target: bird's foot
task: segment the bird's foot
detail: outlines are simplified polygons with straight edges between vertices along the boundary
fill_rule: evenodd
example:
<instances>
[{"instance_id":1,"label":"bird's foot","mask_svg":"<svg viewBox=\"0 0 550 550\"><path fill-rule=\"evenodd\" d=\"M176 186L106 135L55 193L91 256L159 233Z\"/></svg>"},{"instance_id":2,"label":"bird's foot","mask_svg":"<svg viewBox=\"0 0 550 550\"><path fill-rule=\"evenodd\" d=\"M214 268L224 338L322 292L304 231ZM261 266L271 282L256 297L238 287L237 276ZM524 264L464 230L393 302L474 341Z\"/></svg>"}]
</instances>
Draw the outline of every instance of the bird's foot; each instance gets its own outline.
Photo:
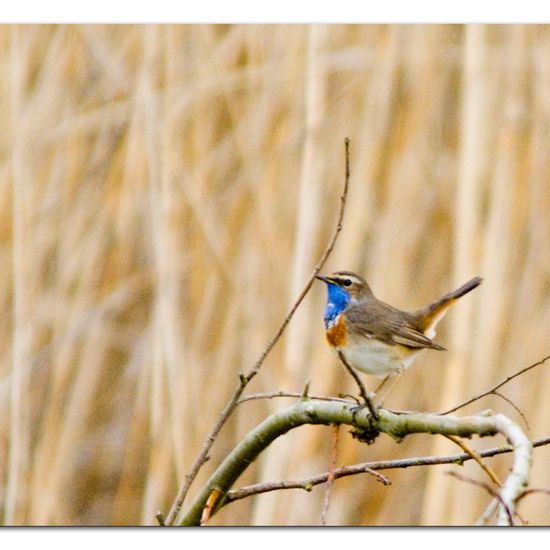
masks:
<instances>
[{"instance_id":1,"label":"bird's foot","mask_svg":"<svg viewBox=\"0 0 550 550\"><path fill-rule=\"evenodd\" d=\"M379 419L377 412L372 408L366 403L360 403L350 409L352 416L352 422L355 426L356 419L356 415L366 408L369 408L370 417L369 415L370 421L367 427L354 427L350 432L351 436L360 441L369 445L373 443L379 434L379 430L375 426L375 422Z\"/></svg>"},{"instance_id":2,"label":"bird's foot","mask_svg":"<svg viewBox=\"0 0 550 550\"><path fill-rule=\"evenodd\" d=\"M355 422L357 414L366 408L369 412L371 418L375 421L379 421L378 409L381 407L376 407L373 403L370 398L365 399L363 395L362 401L355 399L357 404L350 408L352 415L353 422Z\"/></svg>"},{"instance_id":3,"label":"bird's foot","mask_svg":"<svg viewBox=\"0 0 550 550\"><path fill-rule=\"evenodd\" d=\"M376 422L379 418L377 410L381 407L375 407L374 403L373 402L373 395L375 394L369 393L363 393L362 397L363 399L364 404L363 406L368 408L371 416Z\"/></svg>"},{"instance_id":4,"label":"bird's foot","mask_svg":"<svg viewBox=\"0 0 550 550\"><path fill-rule=\"evenodd\" d=\"M342 399L348 399L353 400L358 406L360 403L360 402L359 398L353 395L344 393L338 393L338 397Z\"/></svg>"}]
</instances>

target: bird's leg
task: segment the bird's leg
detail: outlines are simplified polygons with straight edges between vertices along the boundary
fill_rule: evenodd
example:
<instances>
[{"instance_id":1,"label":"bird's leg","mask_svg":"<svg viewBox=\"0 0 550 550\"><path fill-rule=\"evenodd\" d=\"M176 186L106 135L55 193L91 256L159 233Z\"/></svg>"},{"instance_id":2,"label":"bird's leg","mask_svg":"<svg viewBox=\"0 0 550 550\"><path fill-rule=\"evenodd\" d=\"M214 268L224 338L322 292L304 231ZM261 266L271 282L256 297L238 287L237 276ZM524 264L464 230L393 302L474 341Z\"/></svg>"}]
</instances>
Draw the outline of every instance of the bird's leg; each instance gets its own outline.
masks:
<instances>
[{"instance_id":1,"label":"bird's leg","mask_svg":"<svg viewBox=\"0 0 550 550\"><path fill-rule=\"evenodd\" d=\"M338 351L338 355L342 363L354 379L359 387L360 394L372 417L377 421L379 417L369 396L368 395L364 385L359 377L352 367L348 364L342 352Z\"/></svg>"},{"instance_id":2,"label":"bird's leg","mask_svg":"<svg viewBox=\"0 0 550 550\"><path fill-rule=\"evenodd\" d=\"M376 396L386 383L390 377L392 375L387 375L377 387L374 393Z\"/></svg>"},{"instance_id":3,"label":"bird's leg","mask_svg":"<svg viewBox=\"0 0 550 550\"><path fill-rule=\"evenodd\" d=\"M376 391L376 393L384 386L388 379L393 378L393 379L386 391L381 398L378 407L382 407L384 401L394 387L397 381L400 377L402 373L401 372L394 375L390 375L386 376L382 382L378 387Z\"/></svg>"}]
</instances>

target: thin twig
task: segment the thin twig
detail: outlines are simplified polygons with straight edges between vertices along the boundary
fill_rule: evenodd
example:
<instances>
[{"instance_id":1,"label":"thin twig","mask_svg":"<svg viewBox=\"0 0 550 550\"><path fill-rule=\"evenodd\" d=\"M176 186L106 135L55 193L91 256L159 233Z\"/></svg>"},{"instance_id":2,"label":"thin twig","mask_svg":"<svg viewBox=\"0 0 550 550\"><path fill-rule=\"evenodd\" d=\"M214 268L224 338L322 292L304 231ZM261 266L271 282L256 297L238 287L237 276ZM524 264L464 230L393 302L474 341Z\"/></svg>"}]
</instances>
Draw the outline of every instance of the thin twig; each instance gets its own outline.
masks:
<instances>
[{"instance_id":1,"label":"thin twig","mask_svg":"<svg viewBox=\"0 0 550 550\"><path fill-rule=\"evenodd\" d=\"M294 392L276 391L278 392L270 392L251 394L246 395L240 398L237 404L241 404L248 401L261 399L284 398L304 398L303 391L302 393ZM307 395L308 399L324 401L332 401L346 403L356 403L356 401L350 401L352 400L336 397Z\"/></svg>"},{"instance_id":2,"label":"thin twig","mask_svg":"<svg viewBox=\"0 0 550 550\"><path fill-rule=\"evenodd\" d=\"M349 138L345 138L345 171L344 186L340 201L340 206L336 226L330 240L304 288L275 334L269 342L252 368L246 375L239 374L239 383L228 402L220 414L216 423L205 442L178 492L176 497L166 518L166 525L173 525L183 504L190 487L202 466L206 461L209 452L218 434L237 405L238 401L246 386L258 372L270 352L280 338L297 309L310 289L316 277L326 262L334 247L338 236L341 231L349 186L350 172Z\"/></svg>"},{"instance_id":3,"label":"thin twig","mask_svg":"<svg viewBox=\"0 0 550 550\"><path fill-rule=\"evenodd\" d=\"M224 502L226 504L258 494L279 490L294 489L302 489L310 492L314 486L321 484L326 483L330 475L330 471L325 473L302 480L287 480L275 482L266 482L244 487L229 491ZM338 468L333 471L334 479L363 473L367 473L371 475L384 485L391 485L391 481L385 476L373 470L365 465L356 465ZM354 468L352 473L350 468Z\"/></svg>"},{"instance_id":4,"label":"thin twig","mask_svg":"<svg viewBox=\"0 0 550 550\"><path fill-rule=\"evenodd\" d=\"M501 495L492 487L488 484L484 482L478 481L468 477L459 474L453 471L446 472L446 474L457 479L483 488L492 496L499 501L502 506L506 512L508 519L509 525L513 527L514 523L512 513L509 507L506 502L502 499Z\"/></svg>"},{"instance_id":5,"label":"thin twig","mask_svg":"<svg viewBox=\"0 0 550 550\"><path fill-rule=\"evenodd\" d=\"M368 395L365 387L363 383L358 375L355 371L347 362L342 352L338 351L338 355L342 363L354 379L358 385L361 396L363 399L366 406L367 406L372 417L376 420L378 419L378 415Z\"/></svg>"},{"instance_id":6,"label":"thin twig","mask_svg":"<svg viewBox=\"0 0 550 550\"><path fill-rule=\"evenodd\" d=\"M514 402L510 399L501 393L497 391L493 391L492 394L499 397L505 401L513 407L514 409L520 416L523 420L525 424L527 430L530 430L529 424L525 415L524 414Z\"/></svg>"},{"instance_id":7,"label":"thin twig","mask_svg":"<svg viewBox=\"0 0 550 550\"><path fill-rule=\"evenodd\" d=\"M531 494L541 494L550 495L550 490L539 488L532 488L524 491L519 495L516 501L517 503L525 497Z\"/></svg>"},{"instance_id":8,"label":"thin twig","mask_svg":"<svg viewBox=\"0 0 550 550\"><path fill-rule=\"evenodd\" d=\"M535 363L524 368L512 375L508 377L490 389L446 411L437 413L441 415L446 415L456 411L482 398L495 393L495 391L509 382L513 379L530 370L545 363L550 358L550 354L542 359Z\"/></svg>"},{"instance_id":9,"label":"thin twig","mask_svg":"<svg viewBox=\"0 0 550 550\"><path fill-rule=\"evenodd\" d=\"M449 464L461 464L474 458L468 452L454 455L435 457L431 456L363 463L341 467L334 470L334 479L365 473L369 473L374 476L385 485L391 484L388 478L379 474L377 470L382 470ZM296 489L303 489L309 491L316 485L326 483L330 472L326 472L303 480L288 480L260 483L228 491L224 499L224 504L228 504L233 501L263 493L277 490ZM492 448L481 451L475 453L482 458L490 457L514 451L511 445ZM533 447L540 447L550 444L550 437L532 441Z\"/></svg>"},{"instance_id":10,"label":"thin twig","mask_svg":"<svg viewBox=\"0 0 550 550\"><path fill-rule=\"evenodd\" d=\"M476 461L481 468L486 472L489 477L498 487L502 487L502 483L494 471L484 463L478 453L472 449L463 441L459 437L451 435L443 436L450 440L471 456L472 459Z\"/></svg>"},{"instance_id":11,"label":"thin twig","mask_svg":"<svg viewBox=\"0 0 550 550\"><path fill-rule=\"evenodd\" d=\"M329 469L326 485L324 501L321 516L321 525L326 525L326 520L328 513L333 482L335 478L334 473L336 463L339 434L339 425L335 425L334 428Z\"/></svg>"}]
</instances>

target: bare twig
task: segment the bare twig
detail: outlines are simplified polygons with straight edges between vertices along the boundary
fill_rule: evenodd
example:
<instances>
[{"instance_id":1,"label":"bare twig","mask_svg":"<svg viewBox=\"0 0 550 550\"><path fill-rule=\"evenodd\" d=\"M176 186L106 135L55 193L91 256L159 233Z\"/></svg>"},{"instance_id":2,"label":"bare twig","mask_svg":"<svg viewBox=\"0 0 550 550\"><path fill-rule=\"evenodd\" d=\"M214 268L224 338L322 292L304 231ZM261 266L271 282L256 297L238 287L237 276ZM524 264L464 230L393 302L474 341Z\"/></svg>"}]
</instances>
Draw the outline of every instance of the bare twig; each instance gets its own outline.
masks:
<instances>
[{"instance_id":1,"label":"bare twig","mask_svg":"<svg viewBox=\"0 0 550 550\"><path fill-rule=\"evenodd\" d=\"M520 416L523 420L525 424L527 430L529 430L530 429L529 424L526 417L522 411L517 407L513 401L501 393L497 391L493 391L492 394L499 397L505 401L513 407L514 409Z\"/></svg>"},{"instance_id":2,"label":"bare twig","mask_svg":"<svg viewBox=\"0 0 550 550\"><path fill-rule=\"evenodd\" d=\"M385 485L392 484L388 478L379 474L377 470L385 470L424 466L451 464L461 464L474 458L470 453L462 453L453 455L435 457L431 456L363 463L341 467L334 470L334 479L365 473L369 473L374 476ZM291 489L301 489L309 491L316 485L326 483L330 472L326 472L303 480L288 480L260 483L229 491L224 500L225 504L244 498L271 491ZM511 445L501 446L475 452L479 457L486 458L514 451ZM540 447L550 444L550 437L531 441L533 447Z\"/></svg>"},{"instance_id":3,"label":"bare twig","mask_svg":"<svg viewBox=\"0 0 550 550\"><path fill-rule=\"evenodd\" d=\"M468 400L450 409L438 414L442 415L446 415L456 411L482 398L495 393L497 390L515 378L534 368L543 364L550 358L550 354L537 362L522 369L514 374L509 376L499 383L493 387L486 391L480 394L475 396Z\"/></svg>"},{"instance_id":4,"label":"bare twig","mask_svg":"<svg viewBox=\"0 0 550 550\"><path fill-rule=\"evenodd\" d=\"M335 425L334 428L329 469L328 475L326 483L325 495L322 513L321 514L321 525L326 525L326 520L328 513L333 482L335 478L334 473L336 463L339 434L339 425Z\"/></svg>"},{"instance_id":5,"label":"bare twig","mask_svg":"<svg viewBox=\"0 0 550 550\"><path fill-rule=\"evenodd\" d=\"M518 497L516 501L517 503L525 497L532 494L541 494L550 495L550 490L539 488L534 488L523 491Z\"/></svg>"},{"instance_id":6,"label":"bare twig","mask_svg":"<svg viewBox=\"0 0 550 550\"><path fill-rule=\"evenodd\" d=\"M225 504L255 495L278 490L295 489L302 489L310 492L314 486L321 484L326 483L331 473L328 472L302 480L288 480L273 482L266 482L248 486L228 492L225 499ZM391 485L391 481L385 476L375 471L364 464L358 464L356 465L338 468L333 470L334 479L365 473L367 473L371 475L384 485Z\"/></svg>"},{"instance_id":7,"label":"bare twig","mask_svg":"<svg viewBox=\"0 0 550 550\"><path fill-rule=\"evenodd\" d=\"M453 471L446 472L446 474L457 479L483 488L492 496L499 502L506 512L508 519L508 523L510 526L514 526L513 516L509 506L495 489L488 484L484 482L478 481L468 477L459 474Z\"/></svg>"},{"instance_id":8,"label":"bare twig","mask_svg":"<svg viewBox=\"0 0 550 550\"><path fill-rule=\"evenodd\" d=\"M360 400L355 396L354 395L346 394L339 393L338 396L339 399L344 399L344 401L347 397L349 400L353 400L353 402L357 405L361 404L360 403Z\"/></svg>"},{"instance_id":9,"label":"bare twig","mask_svg":"<svg viewBox=\"0 0 550 550\"><path fill-rule=\"evenodd\" d=\"M494 471L485 464L482 460L478 453L472 449L464 442L458 437L451 435L447 435L443 437L445 437L453 442L470 455L472 459L476 461L481 468L486 472L489 477L498 487L502 487L502 483Z\"/></svg>"},{"instance_id":10,"label":"bare twig","mask_svg":"<svg viewBox=\"0 0 550 550\"><path fill-rule=\"evenodd\" d=\"M303 393L293 392L278 391L276 392L270 392L251 394L246 395L240 398L237 404L241 404L251 400L265 399L280 398L278 397L287 398L304 398ZM351 400L338 397L319 396L307 395L308 400L309 399L324 401L331 401L347 403L356 403L356 401L351 401Z\"/></svg>"},{"instance_id":11,"label":"bare twig","mask_svg":"<svg viewBox=\"0 0 550 550\"><path fill-rule=\"evenodd\" d=\"M338 236L341 231L349 186L350 172L349 138L345 138L345 171L344 186L340 201L340 206L336 226L331 238L305 286L273 337L268 343L260 356L252 368L246 375L239 374L239 383L228 402L220 414L217 422L208 436L177 494L177 495L166 518L166 525L173 525L179 513L191 485L203 464L206 462L206 458L218 434L230 415L236 407L240 397L248 383L256 376L268 355L280 338L297 309L310 289L317 275L325 264L335 245Z\"/></svg>"},{"instance_id":12,"label":"bare twig","mask_svg":"<svg viewBox=\"0 0 550 550\"><path fill-rule=\"evenodd\" d=\"M347 362L344 356L341 351L338 351L338 356L346 369L349 372L356 382L359 388L360 394L372 417L376 420L378 419L378 415L368 395L365 387L359 376L351 366Z\"/></svg>"}]
</instances>

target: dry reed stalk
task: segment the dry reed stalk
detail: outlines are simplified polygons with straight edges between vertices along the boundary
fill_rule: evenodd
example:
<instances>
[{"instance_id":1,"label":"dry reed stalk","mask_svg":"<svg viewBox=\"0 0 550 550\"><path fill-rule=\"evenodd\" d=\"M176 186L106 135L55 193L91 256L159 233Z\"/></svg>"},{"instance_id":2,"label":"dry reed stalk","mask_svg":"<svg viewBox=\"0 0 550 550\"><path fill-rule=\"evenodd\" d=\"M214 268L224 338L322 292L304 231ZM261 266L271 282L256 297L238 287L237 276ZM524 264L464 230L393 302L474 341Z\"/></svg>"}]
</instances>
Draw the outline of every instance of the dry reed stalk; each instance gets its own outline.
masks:
<instances>
[{"instance_id":1,"label":"dry reed stalk","mask_svg":"<svg viewBox=\"0 0 550 550\"><path fill-rule=\"evenodd\" d=\"M513 267L513 256L517 254L516 236L513 230L514 216L521 216L522 196L516 190L522 185L520 165L522 152L522 129L524 125L523 111L526 68L525 27L509 28L508 48L503 52L508 61L503 76L506 94L503 99L500 117L502 121L495 137L494 161L489 190L491 198L485 229L481 270L491 282L480 295L478 326L475 342L475 360L473 366L478 372L477 377L482 387L499 374L502 358L499 348L489 343L501 340L508 327L503 321L512 313L506 305L510 303L502 291L514 278Z\"/></svg>"},{"instance_id":2,"label":"dry reed stalk","mask_svg":"<svg viewBox=\"0 0 550 550\"><path fill-rule=\"evenodd\" d=\"M321 25L310 25L307 35L307 58L305 64L304 91L304 120L302 124L305 134L301 163L296 220L295 244L289 278L290 283L289 296L296 296L302 287L310 271L317 245L317 235L320 221L319 215L322 157L319 141L320 127L324 113L325 89L325 71L320 59L324 49L327 32L326 27ZM280 369L280 384L293 386L303 380L308 365L307 350L303 340L305 330L311 319L311 304L306 300L293 319L293 329L285 339L284 369ZM291 448L296 453L300 453L300 444L294 441L292 435L279 445L279 452L267 455L262 462L260 475L261 479L271 479L285 477L288 471ZM276 522L280 512L276 506L281 506L281 499L262 498L255 501L253 523L257 525L268 525Z\"/></svg>"},{"instance_id":3,"label":"dry reed stalk","mask_svg":"<svg viewBox=\"0 0 550 550\"><path fill-rule=\"evenodd\" d=\"M357 74L357 102L360 106L361 119L357 125L356 134L353 139L353 183L346 225L343 231L341 245L337 250L331 263L334 269L350 268L363 273L370 279L377 263L373 258L373 234L382 215L378 204L382 173L385 166L386 145L393 138L393 129L389 123L397 107L396 96L401 60L399 56L400 47L405 37L405 26L382 26L376 29L376 34L358 33L359 46L366 54L374 50L377 55L363 68L358 67L352 74ZM314 355L313 363L316 367L313 379L321 389L321 393L339 391L355 391L354 387L323 341ZM331 514L334 524L342 525L350 522L349 498L361 499L364 488L357 484L349 483L342 487L336 483L332 496ZM340 463L351 463L361 458L363 450L347 438L340 438ZM347 124L353 118L354 102L347 102L348 109L342 115ZM316 340L323 340L320 324ZM319 436L312 432L310 439L318 442ZM376 383L372 377L366 377L368 384Z\"/></svg>"},{"instance_id":4,"label":"dry reed stalk","mask_svg":"<svg viewBox=\"0 0 550 550\"><path fill-rule=\"evenodd\" d=\"M464 28L463 73L463 98L461 108L459 164L455 206L454 253L454 286L461 284L476 272L477 229L480 215L480 195L484 163L483 153L489 127L486 120L487 106L487 79L486 70L487 28L482 25L470 25ZM465 374L470 370L471 350L469 343L473 335L472 327L474 306L470 301L457 305L460 315L455 312L452 323L452 356L446 371L439 403L444 408L461 400L466 379ZM427 486L427 497L424 501L422 514L424 523L441 524L447 521L447 511L440 503L449 500L452 481L448 478L442 479L441 473L435 470L428 473ZM448 447L448 441L436 440L431 446L432 453L439 453Z\"/></svg>"},{"instance_id":5,"label":"dry reed stalk","mask_svg":"<svg viewBox=\"0 0 550 550\"><path fill-rule=\"evenodd\" d=\"M474 344L469 366L470 380L482 387L499 376L507 362L500 346L495 346L494 342L506 340L506 333L511 327L505 321L512 312L507 306L509 301L502 289L508 288L512 290L515 286L513 271L513 256L518 252L512 222L512 210L521 208L520 196L514 192L519 184L520 169L518 165L521 153L521 128L524 124L521 119L522 89L525 73L525 49L522 44L525 28L518 27L505 30L508 35L504 51L507 61L501 77L506 90L502 103L502 110L498 114L500 123L496 133L489 185L490 204L484 226L480 272L491 284L482 288L479 296L475 335L470 334ZM475 495L475 488L462 483L454 492L457 498L447 517L457 525L473 520L473 512L459 505L458 501ZM463 386L466 392L475 391L472 383Z\"/></svg>"},{"instance_id":6,"label":"dry reed stalk","mask_svg":"<svg viewBox=\"0 0 550 550\"><path fill-rule=\"evenodd\" d=\"M535 110L532 117L533 125L532 132L533 145L529 181L533 181L533 186L529 188L530 198L529 225L529 252L525 260L524 277L522 283L522 297L529 301L540 320L544 319L550 310L550 304L548 300L537 300L534 296L544 288L545 282L540 271L536 269L537 264L546 266L550 265L550 252L545 245L550 234L550 224L541 224L539 220L544 219L550 199L548 192L547 181L544 175L547 171L550 161L549 150L544 146L546 135L546 121L550 115L550 68L543 60L543 52L550 43L550 36L545 31L548 27L542 27L537 29L531 53L532 68L534 79L532 93L535 97ZM528 325L524 325L526 330L529 331ZM540 400L541 406L545 400ZM547 376L543 381L548 382ZM535 416L540 419L540 414Z\"/></svg>"},{"instance_id":7,"label":"dry reed stalk","mask_svg":"<svg viewBox=\"0 0 550 550\"><path fill-rule=\"evenodd\" d=\"M25 66L25 37L21 37L17 29L12 27L10 46L11 61L10 100L12 118L11 129L13 144L11 163L12 194L13 198L12 215L13 232L12 245L13 308L12 319L13 328L11 385L9 415L10 420L9 435L10 442L7 472L4 523L8 525L16 525L24 522L24 503L26 499L27 479L27 470L29 462L29 443L28 406L25 398L28 391L28 376L25 372L25 366L30 357L33 334L30 301L32 294L32 252L33 248L31 218L33 198L25 158L27 153L24 120L24 106L21 99Z\"/></svg>"},{"instance_id":8,"label":"dry reed stalk","mask_svg":"<svg viewBox=\"0 0 550 550\"><path fill-rule=\"evenodd\" d=\"M177 227L174 223L174 215L177 205L169 172L169 162L170 144L168 140L163 103L155 92L155 84L159 72L157 68L163 53L159 26L149 25L146 30L144 46L144 58L137 101L141 120L147 163L151 239L154 279L154 309L152 313L151 336L152 355L151 376L150 427L154 453L147 478L142 511L142 523L149 524L154 522L154 515L162 506L169 487L170 463L172 459L180 476L184 468L183 446L181 417L174 395L177 385L175 378L179 369L185 364L185 347L179 314L179 299L181 275L176 235ZM180 395L180 401L185 408L185 402Z\"/></svg>"},{"instance_id":9,"label":"dry reed stalk","mask_svg":"<svg viewBox=\"0 0 550 550\"><path fill-rule=\"evenodd\" d=\"M379 191L380 206L367 271L379 296L398 307L414 309L434 298L437 293L447 290L444 282L446 275L445 248L440 244L445 238L445 228L440 227L440 204L445 192L436 170L445 151L439 129L455 121L449 117L446 103L449 85L449 74L441 70L442 61L436 52L449 48L453 35L441 27L426 31L420 26L402 28L400 45L409 44L406 55L401 54L394 117L399 121L389 133L388 158L384 159L383 186ZM426 404L415 400L419 393L411 392L411 388L419 388L426 384L430 365L436 363L439 367L432 375L439 384L445 375L443 364L447 359L445 355L423 354L399 382L388 399L396 408L405 402L409 406L424 408ZM412 489L405 494L387 493L381 506L365 504L363 514L373 516L376 522L406 521L400 511L412 506L421 497L418 489L422 483L422 472L411 479L399 472L396 479L396 484L405 483ZM384 453L395 453L396 449L392 442L380 442ZM397 449L401 453L417 452L413 442L405 442L405 448ZM444 342L445 324L442 325L437 338ZM431 281L434 271L439 275Z\"/></svg>"}]
</instances>

